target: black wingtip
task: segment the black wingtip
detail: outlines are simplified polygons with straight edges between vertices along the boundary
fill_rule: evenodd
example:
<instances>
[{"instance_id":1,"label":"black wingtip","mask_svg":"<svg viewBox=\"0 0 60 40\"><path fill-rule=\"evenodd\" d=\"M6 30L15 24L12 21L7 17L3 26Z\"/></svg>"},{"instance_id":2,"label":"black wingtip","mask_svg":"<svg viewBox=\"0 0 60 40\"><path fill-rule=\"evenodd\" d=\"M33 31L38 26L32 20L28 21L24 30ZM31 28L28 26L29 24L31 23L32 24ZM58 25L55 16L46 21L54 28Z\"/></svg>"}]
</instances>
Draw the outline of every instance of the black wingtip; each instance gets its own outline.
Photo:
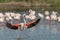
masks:
<instances>
[{"instance_id":1,"label":"black wingtip","mask_svg":"<svg viewBox=\"0 0 60 40\"><path fill-rule=\"evenodd\" d=\"M6 21L6 26L11 29L16 30L19 28L16 26L12 26L11 23L7 22ZM42 18L40 18L33 23L28 26L27 29L32 27L36 25L40 20Z\"/></svg>"},{"instance_id":2,"label":"black wingtip","mask_svg":"<svg viewBox=\"0 0 60 40\"><path fill-rule=\"evenodd\" d=\"M27 27L30 28L36 25L40 20L40 17L37 21L36 19L36 22L35 22L29 26Z\"/></svg>"},{"instance_id":3,"label":"black wingtip","mask_svg":"<svg viewBox=\"0 0 60 40\"><path fill-rule=\"evenodd\" d=\"M12 24L7 22L6 21L6 26L11 29L17 30L18 28L18 27L10 25Z\"/></svg>"}]
</instances>

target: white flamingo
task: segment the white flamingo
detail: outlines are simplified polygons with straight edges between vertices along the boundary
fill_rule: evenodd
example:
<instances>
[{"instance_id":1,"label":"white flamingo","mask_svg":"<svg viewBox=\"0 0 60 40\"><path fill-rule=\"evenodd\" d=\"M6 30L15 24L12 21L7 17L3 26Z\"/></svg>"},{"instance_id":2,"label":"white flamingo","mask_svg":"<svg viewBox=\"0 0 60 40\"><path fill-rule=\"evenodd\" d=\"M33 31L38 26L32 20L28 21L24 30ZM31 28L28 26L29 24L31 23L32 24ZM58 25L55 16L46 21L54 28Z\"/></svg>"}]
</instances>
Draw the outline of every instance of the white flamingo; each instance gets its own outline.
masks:
<instances>
[{"instance_id":1,"label":"white flamingo","mask_svg":"<svg viewBox=\"0 0 60 40\"><path fill-rule=\"evenodd\" d=\"M29 19L30 19L30 16L25 14L24 12L23 16L24 18Z\"/></svg>"},{"instance_id":2,"label":"white flamingo","mask_svg":"<svg viewBox=\"0 0 60 40\"><path fill-rule=\"evenodd\" d=\"M35 11L29 10L29 15L26 15L26 18L31 20L35 20L36 19L35 15Z\"/></svg>"},{"instance_id":3,"label":"white flamingo","mask_svg":"<svg viewBox=\"0 0 60 40\"><path fill-rule=\"evenodd\" d=\"M5 12L5 16L10 16L10 12Z\"/></svg>"},{"instance_id":4,"label":"white flamingo","mask_svg":"<svg viewBox=\"0 0 60 40\"><path fill-rule=\"evenodd\" d=\"M0 36L3 36L3 27L5 26L4 23L4 17L3 13L0 13L0 33L1 35Z\"/></svg>"},{"instance_id":5,"label":"white flamingo","mask_svg":"<svg viewBox=\"0 0 60 40\"><path fill-rule=\"evenodd\" d=\"M54 25L55 24L55 20L57 20L57 15L55 15L51 14L51 20L53 21L50 23Z\"/></svg>"},{"instance_id":6,"label":"white flamingo","mask_svg":"<svg viewBox=\"0 0 60 40\"><path fill-rule=\"evenodd\" d=\"M46 24L49 24L50 17L48 16L50 15L49 12L50 11L45 11L45 17L46 15L45 20L46 18Z\"/></svg>"},{"instance_id":7,"label":"white flamingo","mask_svg":"<svg viewBox=\"0 0 60 40\"><path fill-rule=\"evenodd\" d=\"M58 22L60 22L60 15L58 18Z\"/></svg>"},{"instance_id":8,"label":"white flamingo","mask_svg":"<svg viewBox=\"0 0 60 40\"><path fill-rule=\"evenodd\" d=\"M55 11L52 11L53 16L54 15L57 15L59 13Z\"/></svg>"},{"instance_id":9,"label":"white flamingo","mask_svg":"<svg viewBox=\"0 0 60 40\"><path fill-rule=\"evenodd\" d=\"M4 16L3 13L0 13L0 17L3 17Z\"/></svg>"},{"instance_id":10,"label":"white flamingo","mask_svg":"<svg viewBox=\"0 0 60 40\"><path fill-rule=\"evenodd\" d=\"M4 22L4 17L1 17L0 20L0 22Z\"/></svg>"},{"instance_id":11,"label":"white flamingo","mask_svg":"<svg viewBox=\"0 0 60 40\"><path fill-rule=\"evenodd\" d=\"M40 22L42 25L42 21L44 17L44 15L40 13L38 13L38 15L41 19Z\"/></svg>"},{"instance_id":12,"label":"white flamingo","mask_svg":"<svg viewBox=\"0 0 60 40\"><path fill-rule=\"evenodd\" d=\"M3 13L0 13L0 22L4 22L4 17Z\"/></svg>"},{"instance_id":13,"label":"white flamingo","mask_svg":"<svg viewBox=\"0 0 60 40\"><path fill-rule=\"evenodd\" d=\"M6 21L8 21L12 20L12 17L10 16L6 16Z\"/></svg>"},{"instance_id":14,"label":"white flamingo","mask_svg":"<svg viewBox=\"0 0 60 40\"><path fill-rule=\"evenodd\" d=\"M40 13L38 13L38 15L42 20L44 17L44 15Z\"/></svg>"},{"instance_id":15,"label":"white flamingo","mask_svg":"<svg viewBox=\"0 0 60 40\"><path fill-rule=\"evenodd\" d=\"M35 20L36 19L35 12L36 11L31 11L33 12L29 14L31 20Z\"/></svg>"},{"instance_id":16,"label":"white flamingo","mask_svg":"<svg viewBox=\"0 0 60 40\"><path fill-rule=\"evenodd\" d=\"M55 14L51 14L51 24L54 26L50 29L54 32L57 32L57 29L55 25L56 22L55 22L57 19L57 15Z\"/></svg>"},{"instance_id":17,"label":"white flamingo","mask_svg":"<svg viewBox=\"0 0 60 40\"><path fill-rule=\"evenodd\" d=\"M17 15L16 13L14 19L20 20L21 14L17 13Z\"/></svg>"},{"instance_id":18,"label":"white flamingo","mask_svg":"<svg viewBox=\"0 0 60 40\"><path fill-rule=\"evenodd\" d=\"M45 17L46 21L46 29L49 30L49 26L50 16L48 15Z\"/></svg>"},{"instance_id":19,"label":"white flamingo","mask_svg":"<svg viewBox=\"0 0 60 40\"><path fill-rule=\"evenodd\" d=\"M29 22L30 19L31 20L35 20L35 15L32 15L32 12L30 15L26 15L24 12L23 17L26 18L26 21L24 18L24 22L25 24L27 19ZM34 30L36 28L33 27L30 29ZM25 28L26 30L26 27Z\"/></svg>"},{"instance_id":20,"label":"white flamingo","mask_svg":"<svg viewBox=\"0 0 60 40\"><path fill-rule=\"evenodd\" d=\"M31 16L30 17L31 20L35 20L36 19L35 15Z\"/></svg>"},{"instance_id":21,"label":"white flamingo","mask_svg":"<svg viewBox=\"0 0 60 40\"><path fill-rule=\"evenodd\" d=\"M15 13L11 12L10 15L13 19L15 15Z\"/></svg>"},{"instance_id":22,"label":"white flamingo","mask_svg":"<svg viewBox=\"0 0 60 40\"><path fill-rule=\"evenodd\" d=\"M49 15L49 11L45 11L45 15L48 16Z\"/></svg>"},{"instance_id":23,"label":"white flamingo","mask_svg":"<svg viewBox=\"0 0 60 40\"><path fill-rule=\"evenodd\" d=\"M29 14L32 10L31 8L29 11Z\"/></svg>"},{"instance_id":24,"label":"white flamingo","mask_svg":"<svg viewBox=\"0 0 60 40\"><path fill-rule=\"evenodd\" d=\"M49 24L50 17L48 16L50 15L46 16L46 24Z\"/></svg>"},{"instance_id":25,"label":"white flamingo","mask_svg":"<svg viewBox=\"0 0 60 40\"><path fill-rule=\"evenodd\" d=\"M31 10L30 10L29 14L30 12L29 17L29 19L32 20L36 20L35 11ZM33 30L36 28L32 27Z\"/></svg>"},{"instance_id":26,"label":"white flamingo","mask_svg":"<svg viewBox=\"0 0 60 40\"><path fill-rule=\"evenodd\" d=\"M20 22L21 16L21 14L17 13L16 15L15 13L14 19L18 22Z\"/></svg>"},{"instance_id":27,"label":"white flamingo","mask_svg":"<svg viewBox=\"0 0 60 40\"><path fill-rule=\"evenodd\" d=\"M4 16L3 13L0 13L0 26L4 26L3 25L2 23L6 20L4 20Z\"/></svg>"},{"instance_id":28,"label":"white flamingo","mask_svg":"<svg viewBox=\"0 0 60 40\"><path fill-rule=\"evenodd\" d=\"M35 18L35 15L29 15L23 14L23 17L28 21L35 20L36 16Z\"/></svg>"},{"instance_id":29,"label":"white flamingo","mask_svg":"<svg viewBox=\"0 0 60 40\"><path fill-rule=\"evenodd\" d=\"M12 18L10 13L12 12L5 12L4 18L5 16L5 21L7 21L13 23L11 21L14 19Z\"/></svg>"},{"instance_id":30,"label":"white flamingo","mask_svg":"<svg viewBox=\"0 0 60 40\"><path fill-rule=\"evenodd\" d=\"M32 15L30 16L35 15L35 11L31 11L29 15Z\"/></svg>"}]
</instances>

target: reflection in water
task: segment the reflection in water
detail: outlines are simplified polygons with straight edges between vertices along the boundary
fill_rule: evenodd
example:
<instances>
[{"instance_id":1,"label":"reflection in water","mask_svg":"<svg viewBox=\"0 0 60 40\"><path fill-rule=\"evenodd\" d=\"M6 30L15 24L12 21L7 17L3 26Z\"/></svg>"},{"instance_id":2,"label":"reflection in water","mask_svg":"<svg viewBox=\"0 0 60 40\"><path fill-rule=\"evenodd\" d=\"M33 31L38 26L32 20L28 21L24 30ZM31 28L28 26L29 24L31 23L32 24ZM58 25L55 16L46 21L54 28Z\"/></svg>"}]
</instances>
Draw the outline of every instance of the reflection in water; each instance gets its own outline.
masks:
<instances>
[{"instance_id":1,"label":"reflection in water","mask_svg":"<svg viewBox=\"0 0 60 40\"><path fill-rule=\"evenodd\" d=\"M52 32L56 33L57 32L57 28L56 27L52 27L52 30L51 28Z\"/></svg>"},{"instance_id":2,"label":"reflection in water","mask_svg":"<svg viewBox=\"0 0 60 40\"><path fill-rule=\"evenodd\" d=\"M18 29L18 33L17 40L21 40L20 33L20 26Z\"/></svg>"},{"instance_id":3,"label":"reflection in water","mask_svg":"<svg viewBox=\"0 0 60 40\"><path fill-rule=\"evenodd\" d=\"M50 20L46 20L46 24L45 27L46 25L46 30L51 30L49 29L50 25Z\"/></svg>"},{"instance_id":4,"label":"reflection in water","mask_svg":"<svg viewBox=\"0 0 60 40\"><path fill-rule=\"evenodd\" d=\"M58 22L57 30L60 34L60 22Z\"/></svg>"},{"instance_id":5,"label":"reflection in water","mask_svg":"<svg viewBox=\"0 0 60 40\"><path fill-rule=\"evenodd\" d=\"M48 24L47 26L46 24L46 28L48 31L50 26Z\"/></svg>"},{"instance_id":6,"label":"reflection in water","mask_svg":"<svg viewBox=\"0 0 60 40\"><path fill-rule=\"evenodd\" d=\"M39 26L42 31L44 26L43 25L39 25Z\"/></svg>"},{"instance_id":7,"label":"reflection in water","mask_svg":"<svg viewBox=\"0 0 60 40\"><path fill-rule=\"evenodd\" d=\"M35 30L35 26L31 28L32 31Z\"/></svg>"}]
</instances>

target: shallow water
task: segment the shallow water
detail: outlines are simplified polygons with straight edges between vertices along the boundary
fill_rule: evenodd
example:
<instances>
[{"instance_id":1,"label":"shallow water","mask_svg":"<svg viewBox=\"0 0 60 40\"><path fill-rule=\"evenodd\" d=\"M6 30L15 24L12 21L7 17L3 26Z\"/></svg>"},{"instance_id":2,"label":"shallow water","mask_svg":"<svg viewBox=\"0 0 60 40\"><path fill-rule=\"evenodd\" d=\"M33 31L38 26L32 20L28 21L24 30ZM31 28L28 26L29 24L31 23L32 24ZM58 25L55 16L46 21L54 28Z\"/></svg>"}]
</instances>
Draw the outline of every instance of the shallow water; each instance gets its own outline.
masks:
<instances>
[{"instance_id":1,"label":"shallow water","mask_svg":"<svg viewBox=\"0 0 60 40\"><path fill-rule=\"evenodd\" d=\"M40 21L35 27L24 30L14 30L10 29L5 26L0 28L0 40L60 40L60 31L58 31L58 26L59 28L58 23L58 21L57 23L56 21L54 25L49 24L51 23L50 21L48 25L47 23L46 25L46 21L47 20L43 19L41 24Z\"/></svg>"},{"instance_id":2,"label":"shallow water","mask_svg":"<svg viewBox=\"0 0 60 40\"><path fill-rule=\"evenodd\" d=\"M57 31L58 28L56 27L58 27L58 22L56 22L57 24L53 25L48 25L45 23L46 21L44 23L44 19L43 21L43 24L40 24L40 22L33 28L25 29L27 30L13 30L8 28L4 26L5 27L0 28L0 40L60 40L60 31Z\"/></svg>"}]
</instances>

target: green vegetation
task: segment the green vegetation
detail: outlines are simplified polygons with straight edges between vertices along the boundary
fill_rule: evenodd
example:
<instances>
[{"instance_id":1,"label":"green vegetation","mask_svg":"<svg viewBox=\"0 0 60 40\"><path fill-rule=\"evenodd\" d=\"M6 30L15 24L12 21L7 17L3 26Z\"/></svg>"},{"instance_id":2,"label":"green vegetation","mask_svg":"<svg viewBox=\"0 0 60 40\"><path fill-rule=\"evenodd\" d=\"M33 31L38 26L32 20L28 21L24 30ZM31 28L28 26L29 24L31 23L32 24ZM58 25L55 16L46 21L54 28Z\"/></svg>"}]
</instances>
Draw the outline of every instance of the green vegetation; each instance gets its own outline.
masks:
<instances>
[{"instance_id":1,"label":"green vegetation","mask_svg":"<svg viewBox=\"0 0 60 40\"><path fill-rule=\"evenodd\" d=\"M19 2L21 0L0 0L0 3L11 2Z\"/></svg>"},{"instance_id":2,"label":"green vegetation","mask_svg":"<svg viewBox=\"0 0 60 40\"><path fill-rule=\"evenodd\" d=\"M5 10L9 11L12 10L10 11L15 11L19 10L17 11L22 10L27 10L31 8L32 9L37 9L35 10L39 9L40 11L40 9L53 10L60 10L60 0L0 0L0 10L3 11L7 11ZM1 5L1 3L2 3L2 4ZM5 4L6 3L8 4Z\"/></svg>"}]
</instances>

